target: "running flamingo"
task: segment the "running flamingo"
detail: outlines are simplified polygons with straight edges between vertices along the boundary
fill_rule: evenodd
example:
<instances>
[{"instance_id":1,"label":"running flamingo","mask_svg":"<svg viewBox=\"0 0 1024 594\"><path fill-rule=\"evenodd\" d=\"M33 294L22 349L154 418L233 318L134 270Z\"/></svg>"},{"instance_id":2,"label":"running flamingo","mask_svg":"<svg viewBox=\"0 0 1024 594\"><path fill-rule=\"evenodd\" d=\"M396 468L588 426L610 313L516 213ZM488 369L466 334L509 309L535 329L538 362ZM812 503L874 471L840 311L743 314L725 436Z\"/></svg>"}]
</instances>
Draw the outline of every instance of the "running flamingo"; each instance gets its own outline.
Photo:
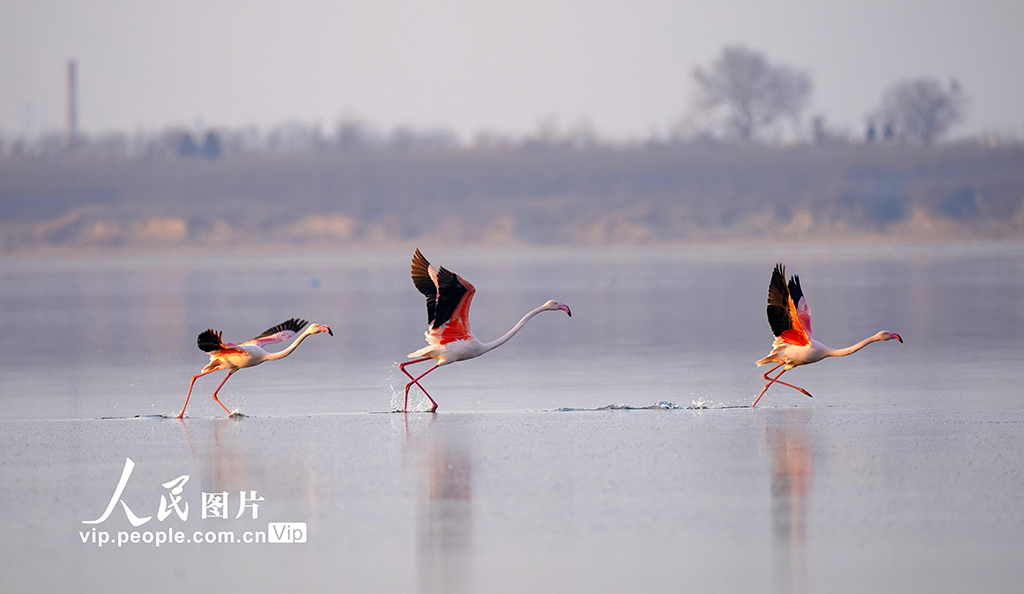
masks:
<instances>
[{"instance_id":1,"label":"running flamingo","mask_svg":"<svg viewBox=\"0 0 1024 594\"><path fill-rule=\"evenodd\" d=\"M549 301L526 314L509 332L492 342L482 344L470 331L468 318L470 305L476 288L460 276L442 267L439 271L434 269L417 248L412 258L411 275L415 286L426 298L428 318L428 329L425 334L429 345L408 355L411 360L399 365L399 369L411 380L405 387L405 401L402 412L407 412L409 391L413 384L419 386L431 403L430 413L437 409L437 404L418 381L440 366L477 357L502 345L510 339L534 316L541 312L561 310L571 316L569 306L555 301ZM437 361L432 367L417 377L412 376L404 367L430 359Z\"/></svg>"},{"instance_id":2,"label":"running flamingo","mask_svg":"<svg viewBox=\"0 0 1024 594\"><path fill-rule=\"evenodd\" d=\"M240 369L256 366L265 361L282 359L287 356L307 337L313 334L326 332L333 336L331 329L327 325L312 324L288 347L281 351L272 353L262 349L266 345L281 342L290 338L307 326L308 321L292 318L266 331L254 338L238 345L222 342L222 332L209 329L199 334L197 341L198 346L201 350L210 353L210 361L199 374L193 376L185 403L177 418L182 419L195 382L198 378L218 370L225 369L230 370L213 394L213 398L231 417L231 413L217 398L218 392L230 377Z\"/></svg>"},{"instance_id":3,"label":"running flamingo","mask_svg":"<svg viewBox=\"0 0 1024 594\"><path fill-rule=\"evenodd\" d=\"M755 363L759 366L770 363L778 364L763 374L763 378L768 382L752 405L755 406L771 384L776 383L793 388L810 397L810 393L799 387L778 380L782 374L797 366L813 363L828 357L848 356L873 342L896 339L903 343L900 334L882 331L852 346L841 349L832 349L813 339L809 309L802 292L798 275L791 277L787 288L784 265L778 264L774 270L768 293L767 314L775 339L771 353ZM785 367L773 379L767 376L781 366Z\"/></svg>"}]
</instances>

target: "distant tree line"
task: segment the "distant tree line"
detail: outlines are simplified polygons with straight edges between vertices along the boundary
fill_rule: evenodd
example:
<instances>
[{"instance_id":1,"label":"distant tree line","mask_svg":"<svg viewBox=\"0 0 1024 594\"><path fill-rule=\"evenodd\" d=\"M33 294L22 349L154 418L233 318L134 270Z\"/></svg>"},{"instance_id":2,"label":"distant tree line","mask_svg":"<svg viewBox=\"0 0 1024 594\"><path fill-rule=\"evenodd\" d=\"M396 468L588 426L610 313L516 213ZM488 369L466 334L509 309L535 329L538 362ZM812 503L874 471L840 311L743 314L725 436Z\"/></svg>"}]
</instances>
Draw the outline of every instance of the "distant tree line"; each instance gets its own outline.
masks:
<instances>
[{"instance_id":1,"label":"distant tree line","mask_svg":"<svg viewBox=\"0 0 1024 594\"><path fill-rule=\"evenodd\" d=\"M553 121L541 120L535 133L517 138L491 132L480 132L467 145L453 132L444 129L420 130L402 126L387 133L359 120L345 118L330 131L317 124L289 121L264 131L253 126L240 129L175 127L156 133L80 135L71 142L59 133L46 134L36 140L0 135L0 157L34 157L57 158L72 155L99 158L215 158L254 154L345 153L365 151L432 151L465 148L522 147L527 149L562 147L581 149L616 143L602 142L588 123L561 132ZM789 123L789 137L802 140L800 123L814 88L809 73L796 67L770 61L763 53L738 45L729 45L706 67L695 67L692 73L695 88L690 119L667 140L671 143L764 142L772 131L777 139L784 123ZM895 81L883 92L879 106L868 116L861 142L933 144L966 119L969 100L957 80L944 84L930 77ZM851 135L829 130L822 115L813 118L809 140L818 145L851 143ZM656 144L666 141L653 137L648 141Z\"/></svg>"},{"instance_id":2,"label":"distant tree line","mask_svg":"<svg viewBox=\"0 0 1024 594\"><path fill-rule=\"evenodd\" d=\"M135 134L111 133L92 136L80 134L72 144L60 133L47 134L37 139L0 137L0 157L33 157L56 158L75 156L118 159L123 158L153 159L191 157L214 158L256 154L291 154L370 151L375 150L432 150L454 148L460 144L455 132L440 130L418 131L404 126L387 133L381 132L367 124L352 120L342 120L332 132L325 132L321 125L301 122L287 122L264 131L254 126L238 129L173 127L157 133L139 132ZM487 140L492 143L504 143L512 141L492 134Z\"/></svg>"}]
</instances>

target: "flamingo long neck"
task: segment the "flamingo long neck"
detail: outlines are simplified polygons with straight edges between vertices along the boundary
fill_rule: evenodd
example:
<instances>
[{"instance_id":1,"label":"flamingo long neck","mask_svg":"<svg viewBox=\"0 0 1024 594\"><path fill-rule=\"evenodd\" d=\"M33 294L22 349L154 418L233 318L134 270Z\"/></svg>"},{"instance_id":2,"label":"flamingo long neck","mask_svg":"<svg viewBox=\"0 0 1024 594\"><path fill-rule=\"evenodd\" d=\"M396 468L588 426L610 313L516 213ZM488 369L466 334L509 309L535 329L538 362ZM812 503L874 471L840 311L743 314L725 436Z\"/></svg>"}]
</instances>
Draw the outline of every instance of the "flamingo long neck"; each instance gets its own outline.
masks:
<instances>
[{"instance_id":1,"label":"flamingo long neck","mask_svg":"<svg viewBox=\"0 0 1024 594\"><path fill-rule=\"evenodd\" d=\"M281 359L287 356L297 348L297 347L304 339L312 334L312 327L311 327L298 336L298 337L292 344L283 350L278 352L272 353L265 357L263 361L276 360Z\"/></svg>"},{"instance_id":2,"label":"flamingo long neck","mask_svg":"<svg viewBox=\"0 0 1024 594\"><path fill-rule=\"evenodd\" d=\"M527 313L512 329L502 336L491 342L483 344L483 352L487 352L500 346L509 340L533 317L539 313L546 310L544 306L542 306Z\"/></svg>"},{"instance_id":3,"label":"flamingo long neck","mask_svg":"<svg viewBox=\"0 0 1024 594\"><path fill-rule=\"evenodd\" d=\"M826 356L831 357L839 357L848 355L858 351L871 343L882 340L878 335L874 335L846 348L838 349L834 349L828 352Z\"/></svg>"}]
</instances>

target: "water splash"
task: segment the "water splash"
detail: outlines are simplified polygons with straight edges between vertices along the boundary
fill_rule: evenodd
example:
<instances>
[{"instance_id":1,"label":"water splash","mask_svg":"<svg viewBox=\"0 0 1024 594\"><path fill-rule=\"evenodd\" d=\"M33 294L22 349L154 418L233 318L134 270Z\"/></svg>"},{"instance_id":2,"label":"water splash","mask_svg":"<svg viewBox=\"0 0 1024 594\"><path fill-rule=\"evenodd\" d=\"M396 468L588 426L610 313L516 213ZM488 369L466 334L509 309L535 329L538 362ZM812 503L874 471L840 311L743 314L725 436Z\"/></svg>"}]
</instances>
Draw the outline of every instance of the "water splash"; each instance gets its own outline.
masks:
<instances>
[{"instance_id":1,"label":"water splash","mask_svg":"<svg viewBox=\"0 0 1024 594\"><path fill-rule=\"evenodd\" d=\"M384 380L384 384L380 387L386 388L389 392L390 396L390 411L397 412L401 411L403 400L403 396L401 392L396 386L396 371L399 365L398 361L393 363L390 368L388 375Z\"/></svg>"},{"instance_id":2,"label":"water splash","mask_svg":"<svg viewBox=\"0 0 1024 594\"><path fill-rule=\"evenodd\" d=\"M595 410L670 410L683 408L680 404L673 402L663 400L647 406L639 406L623 404L614 404L601 407Z\"/></svg>"},{"instance_id":3,"label":"water splash","mask_svg":"<svg viewBox=\"0 0 1024 594\"><path fill-rule=\"evenodd\" d=\"M640 406L624 404L611 404L596 408L563 407L555 409L556 412L570 412L620 410L664 410L679 409L683 407L677 403L666 401L658 401L657 403L646 406Z\"/></svg>"},{"instance_id":4,"label":"water splash","mask_svg":"<svg viewBox=\"0 0 1024 594\"><path fill-rule=\"evenodd\" d=\"M693 401L687 408L693 410L701 410L715 408L724 408L724 405L720 403L716 405L713 401L703 398L705 397L701 397Z\"/></svg>"},{"instance_id":5,"label":"water splash","mask_svg":"<svg viewBox=\"0 0 1024 594\"><path fill-rule=\"evenodd\" d=\"M682 409L691 410L718 409L725 408L724 404L713 402L702 397L696 400L693 400L689 406L684 406L678 403L664 400L659 401L653 404L645 406L641 406L624 404L612 404L596 408L587 408L565 407L555 409L556 412L575 412L596 411L619 410L678 410Z\"/></svg>"},{"instance_id":6,"label":"water splash","mask_svg":"<svg viewBox=\"0 0 1024 594\"><path fill-rule=\"evenodd\" d=\"M388 375L385 379L382 388L386 388L390 394L390 408L391 412L403 412L403 407L405 403L404 388L406 382L403 373L400 378L397 373L399 362L394 362L391 367ZM414 385L410 390L409 405L408 412L427 412L430 406L429 401L422 392L419 387Z\"/></svg>"}]
</instances>

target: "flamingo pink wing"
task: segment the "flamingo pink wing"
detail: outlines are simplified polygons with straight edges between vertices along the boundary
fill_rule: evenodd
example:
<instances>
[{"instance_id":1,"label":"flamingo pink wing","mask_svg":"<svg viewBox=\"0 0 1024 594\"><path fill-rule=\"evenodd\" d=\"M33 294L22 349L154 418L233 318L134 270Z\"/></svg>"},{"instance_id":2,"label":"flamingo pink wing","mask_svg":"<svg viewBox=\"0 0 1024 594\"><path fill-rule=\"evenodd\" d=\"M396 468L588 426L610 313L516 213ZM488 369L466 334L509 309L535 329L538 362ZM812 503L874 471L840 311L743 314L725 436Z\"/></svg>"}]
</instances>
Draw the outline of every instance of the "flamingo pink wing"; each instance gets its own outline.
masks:
<instances>
[{"instance_id":1,"label":"flamingo pink wing","mask_svg":"<svg viewBox=\"0 0 1024 594\"><path fill-rule=\"evenodd\" d=\"M253 345L261 347L261 348L266 345L284 341L296 335L296 332L291 330L283 330L268 336L252 339L241 344L244 345Z\"/></svg>"},{"instance_id":2,"label":"flamingo pink wing","mask_svg":"<svg viewBox=\"0 0 1024 594\"><path fill-rule=\"evenodd\" d=\"M799 276L795 275L789 280L788 286L788 290L796 311L796 316L808 337L812 337L811 322L811 317L808 304L801 287Z\"/></svg>"},{"instance_id":3,"label":"flamingo pink wing","mask_svg":"<svg viewBox=\"0 0 1024 594\"><path fill-rule=\"evenodd\" d=\"M459 340L469 340L472 336L469 325L469 310L476 287L455 274L457 279L465 290L447 321L440 326L430 330L431 336L437 339L440 345Z\"/></svg>"},{"instance_id":4,"label":"flamingo pink wing","mask_svg":"<svg viewBox=\"0 0 1024 594\"><path fill-rule=\"evenodd\" d=\"M805 346L810 345L810 337L800 317L793 299L802 299L798 278L794 276L788 287L785 281L785 267L779 263L774 269L768 293L767 315L774 335L787 343L799 346Z\"/></svg>"},{"instance_id":5,"label":"flamingo pink wing","mask_svg":"<svg viewBox=\"0 0 1024 594\"><path fill-rule=\"evenodd\" d=\"M240 344L245 346L250 345L262 347L265 345L280 342L288 339L294 336L309 323L303 319L293 318L267 330L258 336Z\"/></svg>"},{"instance_id":6,"label":"flamingo pink wing","mask_svg":"<svg viewBox=\"0 0 1024 594\"><path fill-rule=\"evenodd\" d=\"M411 269L412 280L417 288L426 298L428 314L428 342L432 344L445 344L459 340L466 340L472 337L469 326L469 310L475 290L474 286L460 276L442 267L438 270L431 266L418 249L414 253Z\"/></svg>"},{"instance_id":7,"label":"flamingo pink wing","mask_svg":"<svg viewBox=\"0 0 1024 594\"><path fill-rule=\"evenodd\" d=\"M813 337L811 326L811 317L807 303L805 298L802 296L796 305L797 317L800 323L803 327L808 337Z\"/></svg>"}]
</instances>

